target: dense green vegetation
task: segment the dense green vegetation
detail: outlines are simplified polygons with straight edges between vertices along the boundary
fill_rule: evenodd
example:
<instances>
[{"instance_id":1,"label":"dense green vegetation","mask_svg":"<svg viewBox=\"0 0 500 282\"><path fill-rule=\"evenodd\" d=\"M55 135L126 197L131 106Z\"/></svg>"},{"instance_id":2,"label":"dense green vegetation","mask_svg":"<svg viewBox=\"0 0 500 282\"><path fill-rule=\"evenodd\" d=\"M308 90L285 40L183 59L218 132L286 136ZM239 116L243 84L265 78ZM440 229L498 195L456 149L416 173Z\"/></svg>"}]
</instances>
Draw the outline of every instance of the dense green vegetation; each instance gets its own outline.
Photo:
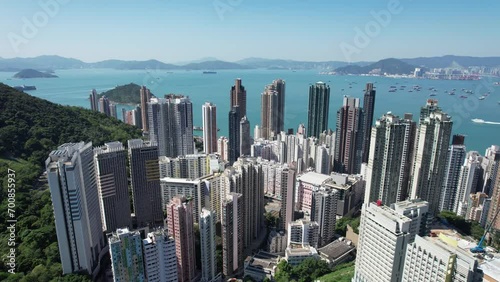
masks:
<instances>
[{"instance_id":1,"label":"dense green vegetation","mask_svg":"<svg viewBox=\"0 0 500 282\"><path fill-rule=\"evenodd\" d=\"M340 235L342 236L346 236L347 229L347 225L350 225L355 233L359 234L359 232L358 228L360 224L360 216L352 218L353 217L344 217L339 220L337 220L335 229L335 233Z\"/></svg>"},{"instance_id":2,"label":"dense green vegetation","mask_svg":"<svg viewBox=\"0 0 500 282\"><path fill-rule=\"evenodd\" d=\"M44 162L51 150L65 142L92 141L94 145L100 145L105 142L117 140L123 142L132 138L138 138L142 135L137 128L126 125L113 118L109 118L102 114L75 107L61 106L15 90L0 83L0 226L0 255L2 259L0 266L0 281L89 281L88 277L80 275L68 275L61 277L62 272L55 230L53 212L50 194L45 180L40 176L44 168ZM7 273L8 269L4 261L7 251L7 209L7 172L9 168L15 171L16 199L15 215L17 220L16 233L16 275Z\"/></svg>"},{"instance_id":3,"label":"dense green vegetation","mask_svg":"<svg viewBox=\"0 0 500 282\"><path fill-rule=\"evenodd\" d=\"M281 260L276 269L275 281L280 282L294 282L292 281L301 282L311 282L324 275L331 272L331 269L325 261L317 259L312 258L308 258L298 265L294 266L289 265L285 260Z\"/></svg>"},{"instance_id":4,"label":"dense green vegetation","mask_svg":"<svg viewBox=\"0 0 500 282\"><path fill-rule=\"evenodd\" d=\"M134 83L124 85L118 86L113 89L104 92L98 95L99 97L106 96L110 100L116 103L129 104L140 104L140 88L142 87Z\"/></svg>"},{"instance_id":5,"label":"dense green vegetation","mask_svg":"<svg viewBox=\"0 0 500 282\"><path fill-rule=\"evenodd\" d=\"M350 282L354 274L355 263L353 262L350 262L336 266L334 271L319 278L317 279L321 282Z\"/></svg>"},{"instance_id":6,"label":"dense green vegetation","mask_svg":"<svg viewBox=\"0 0 500 282\"><path fill-rule=\"evenodd\" d=\"M468 221L463 217L459 216L454 213L450 211L442 211L438 217L445 220L449 223L455 227L463 234L468 236L472 236L475 240L480 240L484 233L484 228L482 228L478 222L474 221Z\"/></svg>"}]
</instances>

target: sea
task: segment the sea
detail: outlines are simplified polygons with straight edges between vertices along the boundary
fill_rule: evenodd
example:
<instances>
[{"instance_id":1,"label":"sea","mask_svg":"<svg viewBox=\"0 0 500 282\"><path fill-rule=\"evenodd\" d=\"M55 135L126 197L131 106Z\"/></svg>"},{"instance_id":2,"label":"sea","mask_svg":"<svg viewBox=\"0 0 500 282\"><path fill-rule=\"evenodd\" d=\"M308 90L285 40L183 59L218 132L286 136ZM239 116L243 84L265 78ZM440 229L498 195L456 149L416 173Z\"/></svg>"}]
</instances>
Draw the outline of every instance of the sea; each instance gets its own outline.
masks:
<instances>
[{"instance_id":1,"label":"sea","mask_svg":"<svg viewBox=\"0 0 500 282\"><path fill-rule=\"evenodd\" d=\"M414 113L414 120L418 121L420 109L428 99L437 99L441 108L451 116L454 122L453 133L465 135L465 142L467 149L484 153L487 147L493 144L500 145L500 124L494 124L500 121L500 87L494 84L500 81L500 77L485 77L480 80L437 80L374 76L345 76L321 74L316 70L265 70L261 69L243 70L221 70L214 74L204 74L200 71L133 70L95 69L72 69L55 71L59 78L16 79L13 72L0 72L0 82L11 86L26 85L34 85L37 89L26 93L59 104L90 108L89 93L95 88L99 93L123 84L134 83L147 86L156 97L171 93L187 95L192 99L194 126L202 126L201 109L203 103L208 102L216 103L217 109L217 121L220 136L227 136L228 128L229 98L230 89L236 78L241 78L247 93L247 114L252 128L260 122L260 98L265 86L274 80L280 78L286 80L285 128L294 128L294 133L301 122L307 125L307 114L309 86L319 81L325 82L330 86L329 127L335 131L336 113L342 104L344 95L360 98L362 104L365 84L369 82L374 83L376 91L375 112L374 120L380 117L385 113L390 112L401 117L406 113ZM117 111L121 119L121 108L132 109L133 105L118 105ZM471 119L482 119L487 123L475 123ZM420 92L412 89L417 85L421 87ZM456 95L448 95L453 89ZM484 100L478 99L485 94ZM467 89L474 93L467 94ZM388 91L395 88L395 92Z\"/></svg>"}]
</instances>

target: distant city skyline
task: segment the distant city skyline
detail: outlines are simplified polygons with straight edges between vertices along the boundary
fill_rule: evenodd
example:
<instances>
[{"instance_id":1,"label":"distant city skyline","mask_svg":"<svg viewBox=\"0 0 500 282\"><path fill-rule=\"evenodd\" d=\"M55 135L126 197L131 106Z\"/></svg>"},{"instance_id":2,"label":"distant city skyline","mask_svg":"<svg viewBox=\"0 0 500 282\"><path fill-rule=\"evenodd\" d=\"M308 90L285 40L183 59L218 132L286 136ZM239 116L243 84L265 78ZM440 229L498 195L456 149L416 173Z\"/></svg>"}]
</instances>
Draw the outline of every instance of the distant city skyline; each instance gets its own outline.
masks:
<instances>
[{"instance_id":1,"label":"distant city skyline","mask_svg":"<svg viewBox=\"0 0 500 282\"><path fill-rule=\"evenodd\" d=\"M3 1L0 13L2 20L0 27L0 57L4 58L37 56L55 54L91 62L109 59L136 60L156 59L171 63L180 63L211 57L227 61L235 61L250 57L312 61L376 61L388 57L407 58L449 55L490 56L500 56L500 52L496 47L500 40L491 36L500 22L496 14L500 7L500 2L492 1L475 2L465 1L455 1L451 10L448 2L393 0L356 3L345 2L293 0L285 2L219 0L211 1L151 1L137 5L133 1L85 2L54 0L38 1ZM321 38L321 44L310 44L311 39ZM238 39L238 48L234 48L234 39ZM275 41L280 44L261 44Z\"/></svg>"}]
</instances>

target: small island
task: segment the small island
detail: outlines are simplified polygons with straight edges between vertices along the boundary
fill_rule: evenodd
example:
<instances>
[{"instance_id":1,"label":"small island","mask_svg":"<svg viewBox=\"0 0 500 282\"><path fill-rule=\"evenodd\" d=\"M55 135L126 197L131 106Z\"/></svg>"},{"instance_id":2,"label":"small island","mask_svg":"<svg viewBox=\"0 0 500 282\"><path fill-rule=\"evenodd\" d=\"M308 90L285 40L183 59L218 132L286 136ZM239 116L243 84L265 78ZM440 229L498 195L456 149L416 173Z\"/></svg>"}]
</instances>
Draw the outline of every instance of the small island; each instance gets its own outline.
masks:
<instances>
[{"instance_id":1,"label":"small island","mask_svg":"<svg viewBox=\"0 0 500 282\"><path fill-rule=\"evenodd\" d=\"M33 69L24 69L14 75L13 77L16 78L20 78L24 79L29 78L56 78L59 76L49 73L45 72L41 72Z\"/></svg>"},{"instance_id":2,"label":"small island","mask_svg":"<svg viewBox=\"0 0 500 282\"><path fill-rule=\"evenodd\" d=\"M105 96L114 103L119 104L140 104L140 88L142 87L134 83L129 84L117 86L110 90L100 93L99 97ZM154 96L151 92L151 96L154 97Z\"/></svg>"}]
</instances>

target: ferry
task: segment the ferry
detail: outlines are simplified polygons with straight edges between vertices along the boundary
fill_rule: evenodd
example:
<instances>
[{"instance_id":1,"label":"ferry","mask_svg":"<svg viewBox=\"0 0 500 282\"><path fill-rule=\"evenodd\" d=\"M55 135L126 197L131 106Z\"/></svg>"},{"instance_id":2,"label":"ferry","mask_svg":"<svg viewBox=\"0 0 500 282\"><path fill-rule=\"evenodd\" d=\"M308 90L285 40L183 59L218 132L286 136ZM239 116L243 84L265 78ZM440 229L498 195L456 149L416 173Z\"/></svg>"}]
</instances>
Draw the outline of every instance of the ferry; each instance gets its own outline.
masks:
<instances>
[{"instance_id":1,"label":"ferry","mask_svg":"<svg viewBox=\"0 0 500 282\"><path fill-rule=\"evenodd\" d=\"M215 71L203 71L203 74L217 74L217 72Z\"/></svg>"},{"instance_id":2,"label":"ferry","mask_svg":"<svg viewBox=\"0 0 500 282\"><path fill-rule=\"evenodd\" d=\"M485 98L485 96L481 96L480 98L479 96L479 100L484 100Z\"/></svg>"},{"instance_id":3,"label":"ferry","mask_svg":"<svg viewBox=\"0 0 500 282\"><path fill-rule=\"evenodd\" d=\"M479 119L475 118L477 119L472 119L472 122L477 123L484 123L486 122L482 119Z\"/></svg>"}]
</instances>

